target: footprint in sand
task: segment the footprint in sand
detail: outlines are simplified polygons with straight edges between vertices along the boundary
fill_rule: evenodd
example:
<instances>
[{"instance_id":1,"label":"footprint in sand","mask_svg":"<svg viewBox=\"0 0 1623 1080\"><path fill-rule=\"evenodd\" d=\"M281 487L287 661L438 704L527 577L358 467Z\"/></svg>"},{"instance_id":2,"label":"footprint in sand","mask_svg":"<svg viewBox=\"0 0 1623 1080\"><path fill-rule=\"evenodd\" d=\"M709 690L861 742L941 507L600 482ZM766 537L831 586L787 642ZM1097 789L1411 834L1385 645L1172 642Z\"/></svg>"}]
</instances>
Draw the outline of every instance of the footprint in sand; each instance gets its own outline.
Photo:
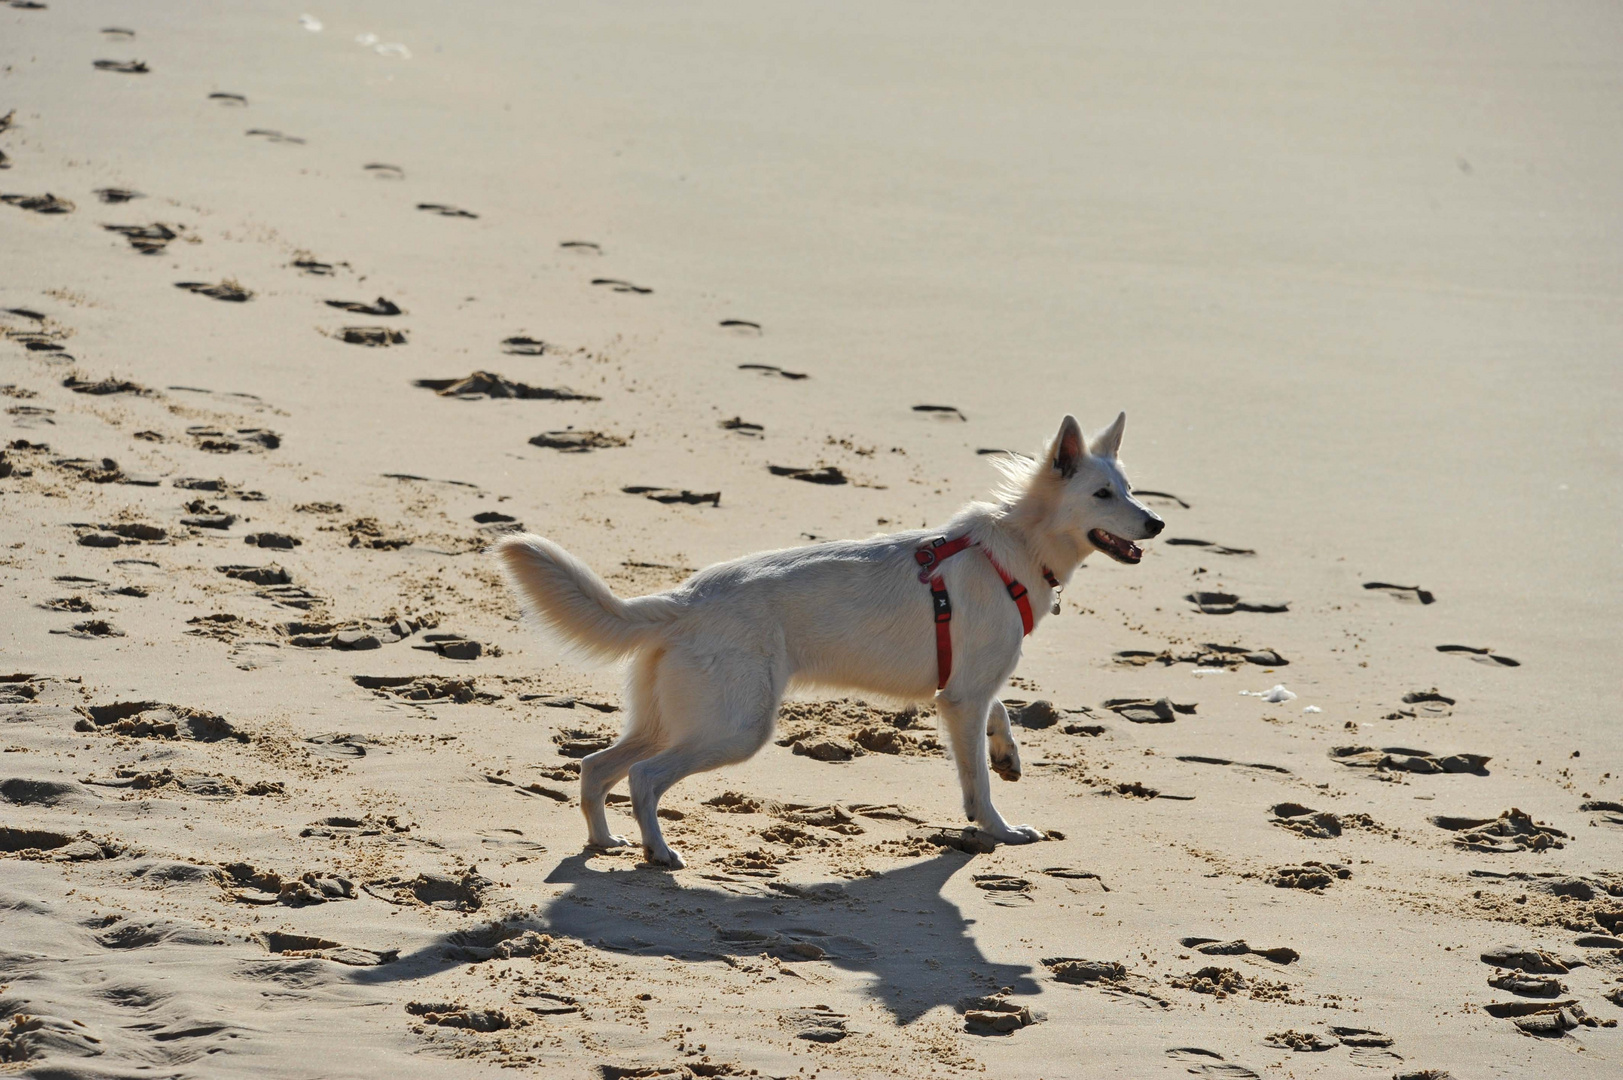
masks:
<instances>
[{"instance_id":1,"label":"footprint in sand","mask_svg":"<svg viewBox=\"0 0 1623 1080\"><path fill-rule=\"evenodd\" d=\"M1190 546L1200 548L1207 553L1235 556L1254 556L1257 552L1253 549L1246 549L1228 546L1200 539L1190 538L1167 538L1161 543L1173 546Z\"/></svg>"},{"instance_id":2,"label":"footprint in sand","mask_svg":"<svg viewBox=\"0 0 1623 1080\"><path fill-rule=\"evenodd\" d=\"M913 412L929 415L937 419L946 420L954 420L967 422L967 416L955 407L947 405L923 404L911 406Z\"/></svg>"},{"instance_id":3,"label":"footprint in sand","mask_svg":"<svg viewBox=\"0 0 1623 1080\"><path fill-rule=\"evenodd\" d=\"M264 138L267 142L287 144L303 144L307 141L301 137L288 135L280 131L272 129L262 129L257 128L247 130L246 136Z\"/></svg>"},{"instance_id":4,"label":"footprint in sand","mask_svg":"<svg viewBox=\"0 0 1623 1080\"><path fill-rule=\"evenodd\" d=\"M278 632L287 635L287 644L297 648L330 648L340 651L369 651L378 649L387 643L393 643L412 633L412 627L405 625L405 620L396 620L394 626L373 627L364 621L339 624L320 622L291 621L277 626ZM405 634L400 633L396 627L407 630Z\"/></svg>"},{"instance_id":5,"label":"footprint in sand","mask_svg":"<svg viewBox=\"0 0 1623 1080\"><path fill-rule=\"evenodd\" d=\"M1263 1042L1267 1045L1296 1052L1322 1052L1327 1051L1339 1045L1339 1040L1325 1037L1316 1032L1289 1029L1285 1031L1273 1033L1265 1037Z\"/></svg>"},{"instance_id":6,"label":"footprint in sand","mask_svg":"<svg viewBox=\"0 0 1623 1080\"><path fill-rule=\"evenodd\" d=\"M590 283L595 286L603 286L611 288L615 293L650 294L654 291L650 288L638 286L632 283L620 279L604 278L593 278Z\"/></svg>"},{"instance_id":7,"label":"footprint in sand","mask_svg":"<svg viewBox=\"0 0 1623 1080\"><path fill-rule=\"evenodd\" d=\"M332 300L323 301L327 306L354 313L375 316L393 316L403 314L402 309L392 301L380 296L372 303L354 301Z\"/></svg>"},{"instance_id":8,"label":"footprint in sand","mask_svg":"<svg viewBox=\"0 0 1623 1080\"><path fill-rule=\"evenodd\" d=\"M1349 868L1341 864L1306 859L1301 864L1277 867L1269 871L1266 881L1280 888L1289 888L1317 892L1321 892L1336 881L1349 879L1352 875Z\"/></svg>"},{"instance_id":9,"label":"footprint in sand","mask_svg":"<svg viewBox=\"0 0 1623 1080\"><path fill-rule=\"evenodd\" d=\"M75 723L74 731L85 733L97 733L139 738L174 739L183 738L201 742L234 741L245 744L252 740L226 719L206 711L153 701L133 701L75 708L82 718Z\"/></svg>"},{"instance_id":10,"label":"footprint in sand","mask_svg":"<svg viewBox=\"0 0 1623 1080\"><path fill-rule=\"evenodd\" d=\"M131 189L112 187L94 189L94 193L101 202L108 204L119 204L146 197L141 193Z\"/></svg>"},{"instance_id":11,"label":"footprint in sand","mask_svg":"<svg viewBox=\"0 0 1623 1080\"><path fill-rule=\"evenodd\" d=\"M521 784L497 775L485 775L486 781L497 785L511 787L516 793L527 797L538 795L562 803L570 802L570 797L566 792L537 783ZM536 843L534 847L544 851L545 847Z\"/></svg>"},{"instance_id":12,"label":"footprint in sand","mask_svg":"<svg viewBox=\"0 0 1623 1080\"><path fill-rule=\"evenodd\" d=\"M113 27L104 27L99 32L109 40L131 40L135 38L136 32L127 28ZM43 8L43 3L35 6ZM14 2L12 6L20 6Z\"/></svg>"},{"instance_id":13,"label":"footprint in sand","mask_svg":"<svg viewBox=\"0 0 1623 1080\"><path fill-rule=\"evenodd\" d=\"M208 95L208 99L226 107L244 107L248 106L248 100L244 95L227 92L213 92Z\"/></svg>"},{"instance_id":14,"label":"footprint in sand","mask_svg":"<svg viewBox=\"0 0 1623 1080\"><path fill-rule=\"evenodd\" d=\"M0 826L0 854L13 855L63 862L89 861L115 857L123 852L119 846L108 841L97 841L87 833L71 835L49 831L5 826Z\"/></svg>"},{"instance_id":15,"label":"footprint in sand","mask_svg":"<svg viewBox=\"0 0 1623 1080\"><path fill-rule=\"evenodd\" d=\"M1041 871L1044 875L1066 881L1068 890L1076 893L1089 892L1111 892L1098 873L1068 866L1045 867Z\"/></svg>"},{"instance_id":16,"label":"footprint in sand","mask_svg":"<svg viewBox=\"0 0 1623 1080\"><path fill-rule=\"evenodd\" d=\"M566 387L553 388L537 387L513 381L492 372L477 371L465 377L446 379L420 379L412 381L414 386L432 390L440 396L471 399L479 397L566 401L600 401L598 396L578 393Z\"/></svg>"},{"instance_id":17,"label":"footprint in sand","mask_svg":"<svg viewBox=\"0 0 1623 1080\"><path fill-rule=\"evenodd\" d=\"M1130 798L1159 799L1175 801L1193 801L1197 797L1190 795L1178 795L1163 793L1158 789L1146 786L1140 780L1130 782L1120 782L1100 790L1099 794L1124 796Z\"/></svg>"},{"instance_id":18,"label":"footprint in sand","mask_svg":"<svg viewBox=\"0 0 1623 1080\"><path fill-rule=\"evenodd\" d=\"M1580 804L1579 811L1603 815L1595 820L1608 825L1623 825L1623 802L1608 800L1588 800Z\"/></svg>"},{"instance_id":19,"label":"footprint in sand","mask_svg":"<svg viewBox=\"0 0 1623 1080\"><path fill-rule=\"evenodd\" d=\"M1180 945L1207 956L1258 955L1276 964L1287 965L1299 959L1300 955L1297 951L1288 947L1256 948L1250 946L1243 940L1225 940L1213 938L1187 937L1180 939Z\"/></svg>"},{"instance_id":20,"label":"footprint in sand","mask_svg":"<svg viewBox=\"0 0 1623 1080\"><path fill-rule=\"evenodd\" d=\"M1135 723L1170 723L1175 721L1178 714L1195 715L1197 707L1196 703L1182 704L1173 702L1169 699L1116 698L1104 701L1102 706Z\"/></svg>"},{"instance_id":21,"label":"footprint in sand","mask_svg":"<svg viewBox=\"0 0 1623 1080\"><path fill-rule=\"evenodd\" d=\"M753 321L737 319L726 319L720 321L718 325L722 328L730 331L737 336L750 337L760 337L764 333L761 325Z\"/></svg>"},{"instance_id":22,"label":"footprint in sand","mask_svg":"<svg viewBox=\"0 0 1623 1080\"><path fill-rule=\"evenodd\" d=\"M772 475L787 477L811 483L825 485L846 485L849 480L838 467L828 466L813 468L791 467L768 465L767 469Z\"/></svg>"},{"instance_id":23,"label":"footprint in sand","mask_svg":"<svg viewBox=\"0 0 1623 1080\"><path fill-rule=\"evenodd\" d=\"M494 702L501 699L501 695L477 691L474 679L433 676L370 676L356 675L351 678L356 685L371 690L379 696L409 701L445 701L458 704Z\"/></svg>"},{"instance_id":24,"label":"footprint in sand","mask_svg":"<svg viewBox=\"0 0 1623 1080\"><path fill-rule=\"evenodd\" d=\"M1179 761L1191 763L1209 764L1262 770L1281 774L1290 775L1291 771L1284 767L1263 763L1252 763L1236 762L1229 759L1197 755L1183 755L1176 757Z\"/></svg>"},{"instance_id":25,"label":"footprint in sand","mask_svg":"<svg viewBox=\"0 0 1623 1080\"><path fill-rule=\"evenodd\" d=\"M663 504L678 504L698 505L707 504L719 508L721 497L720 491L709 493L697 493L684 489L680 491L651 486L634 485L621 488L623 493L639 495Z\"/></svg>"},{"instance_id":26,"label":"footprint in sand","mask_svg":"<svg viewBox=\"0 0 1623 1080\"><path fill-rule=\"evenodd\" d=\"M103 225L104 230L118 233L124 236L134 250L143 255L155 255L163 253L170 242L179 235L175 230L160 222L145 226L123 225Z\"/></svg>"},{"instance_id":27,"label":"footprint in sand","mask_svg":"<svg viewBox=\"0 0 1623 1080\"><path fill-rule=\"evenodd\" d=\"M1436 815L1430 819L1434 825L1456 834L1453 838L1454 845L1461 849L1489 853L1508 853L1522 851L1538 852L1564 848L1569 835L1547 824L1535 822L1531 816L1516 808L1510 808L1493 820L1445 815Z\"/></svg>"},{"instance_id":28,"label":"footprint in sand","mask_svg":"<svg viewBox=\"0 0 1623 1080\"><path fill-rule=\"evenodd\" d=\"M74 596L54 598L41 603L37 606L45 610L82 614L92 614L96 609L90 601L79 595Z\"/></svg>"},{"instance_id":29,"label":"footprint in sand","mask_svg":"<svg viewBox=\"0 0 1623 1080\"><path fill-rule=\"evenodd\" d=\"M140 522L122 522L112 525L89 526L75 524L79 528L98 528L117 537L122 544L163 543L167 541L167 532L160 527ZM97 547L105 546L110 547L119 545L98 542L82 545Z\"/></svg>"},{"instance_id":30,"label":"footprint in sand","mask_svg":"<svg viewBox=\"0 0 1623 1080\"><path fill-rule=\"evenodd\" d=\"M98 639L125 636L124 632L104 620L97 619L76 623L69 629L53 629L48 633L83 639Z\"/></svg>"},{"instance_id":31,"label":"footprint in sand","mask_svg":"<svg viewBox=\"0 0 1623 1080\"><path fill-rule=\"evenodd\" d=\"M485 511L473 515L472 520L480 526L480 532L493 536L500 536L524 531L524 525L514 516L495 511Z\"/></svg>"},{"instance_id":32,"label":"footprint in sand","mask_svg":"<svg viewBox=\"0 0 1623 1080\"><path fill-rule=\"evenodd\" d=\"M230 453L240 451L254 452L277 449L281 444L281 438L276 432L261 428L242 428L231 430L199 425L188 427L187 432L198 449L214 453Z\"/></svg>"},{"instance_id":33,"label":"footprint in sand","mask_svg":"<svg viewBox=\"0 0 1623 1080\"><path fill-rule=\"evenodd\" d=\"M7 338L22 344L26 351L56 353L60 355L46 359L69 360L74 359L65 352L65 347L46 334L12 330L4 334Z\"/></svg>"},{"instance_id":34,"label":"footprint in sand","mask_svg":"<svg viewBox=\"0 0 1623 1080\"><path fill-rule=\"evenodd\" d=\"M1428 605L1435 602L1435 597L1431 592L1417 586L1403 586L1380 582L1365 582L1362 587L1366 590L1376 590L1385 592L1395 599L1400 601Z\"/></svg>"},{"instance_id":35,"label":"footprint in sand","mask_svg":"<svg viewBox=\"0 0 1623 1080\"><path fill-rule=\"evenodd\" d=\"M975 887L992 894L989 898L991 902L1000 906L1021 906L1034 902L1032 895L1033 885L1028 879L1007 875L990 873L974 875L972 881Z\"/></svg>"},{"instance_id":36,"label":"footprint in sand","mask_svg":"<svg viewBox=\"0 0 1623 1080\"><path fill-rule=\"evenodd\" d=\"M1452 715L1457 700L1442 694L1434 687L1426 691L1415 691L1407 693L1402 697L1402 703L1410 707L1385 714L1383 718L1389 720L1422 718L1444 718Z\"/></svg>"},{"instance_id":37,"label":"footprint in sand","mask_svg":"<svg viewBox=\"0 0 1623 1080\"><path fill-rule=\"evenodd\" d=\"M93 62L93 67L97 70L131 74L145 74L150 70L147 64L141 61L120 61L101 59Z\"/></svg>"},{"instance_id":38,"label":"footprint in sand","mask_svg":"<svg viewBox=\"0 0 1623 1080\"><path fill-rule=\"evenodd\" d=\"M63 214L72 212L75 208L75 204L69 200L61 199L49 193L39 195L9 194L0 195L0 201L16 206L21 209L44 214Z\"/></svg>"},{"instance_id":39,"label":"footprint in sand","mask_svg":"<svg viewBox=\"0 0 1623 1080\"><path fill-rule=\"evenodd\" d=\"M1483 1011L1496 1018L1509 1018L1524 1033L1538 1037L1559 1038L1580 1026L1601 1027L1603 1022L1589 1015L1574 999L1545 1002L1519 1001L1487 1003L1483 1007Z\"/></svg>"},{"instance_id":40,"label":"footprint in sand","mask_svg":"<svg viewBox=\"0 0 1623 1080\"><path fill-rule=\"evenodd\" d=\"M265 496L260 492L243 490L237 484L218 478L178 477L171 481L172 486L178 489L213 493L225 498L232 498L250 502L265 501ZM214 509L193 509L192 505L188 503L187 510L192 513L216 513Z\"/></svg>"},{"instance_id":41,"label":"footprint in sand","mask_svg":"<svg viewBox=\"0 0 1623 1080\"><path fill-rule=\"evenodd\" d=\"M401 822L394 814L381 818L369 814L359 816L330 816L313 823L300 831L299 836L305 838L340 839L359 836L374 836L407 833L414 829L410 822Z\"/></svg>"},{"instance_id":42,"label":"footprint in sand","mask_svg":"<svg viewBox=\"0 0 1623 1080\"><path fill-rule=\"evenodd\" d=\"M1511 658L1497 654L1490 648L1481 648L1462 645L1438 645L1436 651L1448 654L1458 654L1487 665L1498 665L1510 667L1520 667L1520 662Z\"/></svg>"},{"instance_id":43,"label":"footprint in sand","mask_svg":"<svg viewBox=\"0 0 1623 1080\"><path fill-rule=\"evenodd\" d=\"M1438 773L1488 775L1485 765L1492 758L1487 755L1464 753L1442 755L1419 749L1401 747L1373 748L1365 746L1334 747L1329 753L1331 759L1349 767L1374 769L1380 772L1410 772L1424 774Z\"/></svg>"},{"instance_id":44,"label":"footprint in sand","mask_svg":"<svg viewBox=\"0 0 1623 1080\"><path fill-rule=\"evenodd\" d=\"M234 302L246 302L254 296L253 292L231 278L218 283L192 282L176 282L175 287L187 290L197 294L223 301Z\"/></svg>"},{"instance_id":45,"label":"footprint in sand","mask_svg":"<svg viewBox=\"0 0 1623 1080\"><path fill-rule=\"evenodd\" d=\"M0 798L17 805L27 805L47 807L54 807L66 801L93 795L79 783L56 780L13 777L0 782Z\"/></svg>"},{"instance_id":46,"label":"footprint in sand","mask_svg":"<svg viewBox=\"0 0 1623 1080\"><path fill-rule=\"evenodd\" d=\"M338 759L366 757L368 745L373 745L375 741L363 735L340 733L329 733L305 738L304 742L309 747L311 752L321 756Z\"/></svg>"},{"instance_id":47,"label":"footprint in sand","mask_svg":"<svg viewBox=\"0 0 1623 1080\"><path fill-rule=\"evenodd\" d=\"M761 438L764 434L764 429L762 425L746 421L740 417L736 417L720 421L717 426L724 430L736 432L746 437Z\"/></svg>"},{"instance_id":48,"label":"footprint in sand","mask_svg":"<svg viewBox=\"0 0 1623 1080\"><path fill-rule=\"evenodd\" d=\"M1215 1051L1194 1047L1180 1047L1169 1049L1165 1052L1168 1057L1187 1066L1187 1072L1197 1075L1234 1080L1260 1080L1260 1074L1242 1065L1226 1061L1223 1055Z\"/></svg>"},{"instance_id":49,"label":"footprint in sand","mask_svg":"<svg viewBox=\"0 0 1623 1080\"><path fill-rule=\"evenodd\" d=\"M355 886L349 878L311 872L285 876L274 871L259 870L247 862L222 865L228 894L234 902L261 905L281 904L296 907L358 898ZM273 934L272 939L281 938L300 943L323 941L293 935ZM322 944L336 946L336 943L326 942Z\"/></svg>"},{"instance_id":50,"label":"footprint in sand","mask_svg":"<svg viewBox=\"0 0 1623 1080\"><path fill-rule=\"evenodd\" d=\"M446 204L432 203L418 203L416 209L437 214L441 216L471 219L476 219L479 215L473 212Z\"/></svg>"},{"instance_id":51,"label":"footprint in sand","mask_svg":"<svg viewBox=\"0 0 1623 1080\"><path fill-rule=\"evenodd\" d=\"M215 567L217 571L232 579L245 581L251 584L266 586L286 585L291 583L291 578L286 570L277 564L271 564L263 566L254 566L234 564Z\"/></svg>"},{"instance_id":52,"label":"footprint in sand","mask_svg":"<svg viewBox=\"0 0 1623 1080\"><path fill-rule=\"evenodd\" d=\"M1167 666L1183 663L1193 664L1200 668L1218 668L1235 671L1243 662L1266 667L1288 666L1289 662L1274 649L1255 649L1250 647L1205 643L1197 651L1175 652L1169 649L1158 652L1146 650L1123 650L1114 654L1116 662L1129 666L1146 666L1154 662Z\"/></svg>"},{"instance_id":53,"label":"footprint in sand","mask_svg":"<svg viewBox=\"0 0 1623 1080\"><path fill-rule=\"evenodd\" d=\"M566 241L559 244L560 248L576 254L591 255L603 255L603 248L595 242L581 241Z\"/></svg>"},{"instance_id":54,"label":"footprint in sand","mask_svg":"<svg viewBox=\"0 0 1623 1080\"><path fill-rule=\"evenodd\" d=\"M1345 828L1361 828L1379 832L1387 831L1368 815L1360 813L1340 814L1316 811L1299 803L1283 802L1270 808L1274 824L1305 838L1314 839L1333 839L1341 836Z\"/></svg>"},{"instance_id":55,"label":"footprint in sand","mask_svg":"<svg viewBox=\"0 0 1623 1080\"><path fill-rule=\"evenodd\" d=\"M792 380L803 380L809 377L806 373L790 372L773 365L757 363L747 363L738 365L739 370L756 372L763 375L780 377Z\"/></svg>"},{"instance_id":56,"label":"footprint in sand","mask_svg":"<svg viewBox=\"0 0 1623 1080\"><path fill-rule=\"evenodd\" d=\"M618 436L598 431L568 429L541 433L528 440L530 444L540 447L557 449L567 453L584 453L592 450L627 446L627 440Z\"/></svg>"},{"instance_id":57,"label":"footprint in sand","mask_svg":"<svg viewBox=\"0 0 1623 1080\"><path fill-rule=\"evenodd\" d=\"M73 392L99 396L123 394L148 395L152 393L149 389L130 381L110 377L95 381L84 380L75 375L70 375L64 379L62 385Z\"/></svg>"},{"instance_id":58,"label":"footprint in sand","mask_svg":"<svg viewBox=\"0 0 1623 1080\"><path fill-rule=\"evenodd\" d=\"M505 339L501 342L504 352L510 355L531 356L543 355L547 350L548 346L543 341L522 335L517 335Z\"/></svg>"},{"instance_id":59,"label":"footprint in sand","mask_svg":"<svg viewBox=\"0 0 1623 1080\"><path fill-rule=\"evenodd\" d=\"M261 532L247 535L244 539L245 544L263 549L290 550L303 544L302 540L287 534L272 532Z\"/></svg>"},{"instance_id":60,"label":"footprint in sand","mask_svg":"<svg viewBox=\"0 0 1623 1080\"><path fill-rule=\"evenodd\" d=\"M407 344L407 335L405 331L379 326L362 326L360 327L344 327L335 336L343 342L368 347L386 347Z\"/></svg>"},{"instance_id":61,"label":"footprint in sand","mask_svg":"<svg viewBox=\"0 0 1623 1080\"><path fill-rule=\"evenodd\" d=\"M304 274L311 276L333 276L336 266L342 266L349 267L348 263L333 264L319 260L307 252L298 252L290 265Z\"/></svg>"},{"instance_id":62,"label":"footprint in sand","mask_svg":"<svg viewBox=\"0 0 1623 1080\"><path fill-rule=\"evenodd\" d=\"M399 166L383 163L368 163L362 168L376 178L382 180L403 180L405 176L404 170Z\"/></svg>"},{"instance_id":63,"label":"footprint in sand","mask_svg":"<svg viewBox=\"0 0 1623 1080\"><path fill-rule=\"evenodd\" d=\"M1148 505L1155 506L1176 506L1183 509L1188 509L1191 505L1179 497L1171 493L1155 490L1134 488L1131 494Z\"/></svg>"},{"instance_id":64,"label":"footprint in sand","mask_svg":"<svg viewBox=\"0 0 1623 1080\"><path fill-rule=\"evenodd\" d=\"M618 712L620 707L612 703L590 701L570 695L542 694L520 694L519 700L534 703L545 707L565 709L583 708L606 714ZM578 777L578 767L572 767L572 773ZM552 779L563 779L556 776Z\"/></svg>"},{"instance_id":65,"label":"footprint in sand","mask_svg":"<svg viewBox=\"0 0 1623 1080\"><path fill-rule=\"evenodd\" d=\"M1197 610L1204 614L1217 615L1226 615L1238 612L1265 613L1283 613L1289 610L1289 603L1270 603L1245 601L1235 594L1218 591L1200 591L1186 595L1185 600L1193 604Z\"/></svg>"},{"instance_id":66,"label":"footprint in sand","mask_svg":"<svg viewBox=\"0 0 1623 1080\"><path fill-rule=\"evenodd\" d=\"M376 966L392 962L398 958L398 949L378 951L348 946L324 938L274 931L270 931L259 935L268 952L278 955L322 959L350 966Z\"/></svg>"},{"instance_id":67,"label":"footprint in sand","mask_svg":"<svg viewBox=\"0 0 1623 1080\"><path fill-rule=\"evenodd\" d=\"M444 658L467 661L476 659L488 651L492 656L501 656L501 649L487 649L481 642L467 638L464 634L451 632L425 633L422 639L425 644L411 646L415 650L432 651Z\"/></svg>"},{"instance_id":68,"label":"footprint in sand","mask_svg":"<svg viewBox=\"0 0 1623 1080\"><path fill-rule=\"evenodd\" d=\"M1003 992L993 995L966 998L957 1002L957 1008L964 1016L964 1029L967 1033L982 1036L1001 1036L1010 1035L1020 1029L1042 1021L1046 1017L1008 999Z\"/></svg>"}]
</instances>

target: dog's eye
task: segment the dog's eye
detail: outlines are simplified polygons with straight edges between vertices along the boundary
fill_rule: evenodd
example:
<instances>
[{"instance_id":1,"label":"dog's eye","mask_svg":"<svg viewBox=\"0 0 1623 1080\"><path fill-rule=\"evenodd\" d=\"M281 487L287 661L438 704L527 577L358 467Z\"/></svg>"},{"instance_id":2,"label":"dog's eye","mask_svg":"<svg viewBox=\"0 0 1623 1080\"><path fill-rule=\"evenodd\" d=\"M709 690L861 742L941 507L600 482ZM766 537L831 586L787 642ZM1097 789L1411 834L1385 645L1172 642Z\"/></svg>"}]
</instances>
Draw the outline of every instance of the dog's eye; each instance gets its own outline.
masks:
<instances>
[{"instance_id":1,"label":"dog's eye","mask_svg":"<svg viewBox=\"0 0 1623 1080\"><path fill-rule=\"evenodd\" d=\"M1103 487L1094 492L1094 497L1101 499L1107 499L1112 498L1114 493L1110 487Z\"/></svg>"}]
</instances>

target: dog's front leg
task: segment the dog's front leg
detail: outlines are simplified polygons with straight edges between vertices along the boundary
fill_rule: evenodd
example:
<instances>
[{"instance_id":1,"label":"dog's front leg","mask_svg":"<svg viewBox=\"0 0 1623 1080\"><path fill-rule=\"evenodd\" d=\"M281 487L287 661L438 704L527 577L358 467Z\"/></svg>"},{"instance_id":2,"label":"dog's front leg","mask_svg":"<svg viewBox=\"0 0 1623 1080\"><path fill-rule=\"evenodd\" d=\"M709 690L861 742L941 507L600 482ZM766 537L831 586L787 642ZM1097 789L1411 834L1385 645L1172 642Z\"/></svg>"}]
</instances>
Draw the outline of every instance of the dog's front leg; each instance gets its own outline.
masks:
<instances>
[{"instance_id":1,"label":"dog's front leg","mask_svg":"<svg viewBox=\"0 0 1623 1080\"><path fill-rule=\"evenodd\" d=\"M988 749L991 769L1006 781L1013 782L1018 781L1022 774L1021 762L1006 708L1000 700L991 701L987 725Z\"/></svg>"},{"instance_id":2,"label":"dog's front leg","mask_svg":"<svg viewBox=\"0 0 1623 1080\"><path fill-rule=\"evenodd\" d=\"M1043 839L1043 833L1030 825L1010 826L992 804L990 792L990 773L988 765L988 715L993 703L991 696L977 696L973 700L953 699L942 693L937 700L952 747L954 761L959 774L966 814L971 821L999 842L1021 844Z\"/></svg>"}]
</instances>

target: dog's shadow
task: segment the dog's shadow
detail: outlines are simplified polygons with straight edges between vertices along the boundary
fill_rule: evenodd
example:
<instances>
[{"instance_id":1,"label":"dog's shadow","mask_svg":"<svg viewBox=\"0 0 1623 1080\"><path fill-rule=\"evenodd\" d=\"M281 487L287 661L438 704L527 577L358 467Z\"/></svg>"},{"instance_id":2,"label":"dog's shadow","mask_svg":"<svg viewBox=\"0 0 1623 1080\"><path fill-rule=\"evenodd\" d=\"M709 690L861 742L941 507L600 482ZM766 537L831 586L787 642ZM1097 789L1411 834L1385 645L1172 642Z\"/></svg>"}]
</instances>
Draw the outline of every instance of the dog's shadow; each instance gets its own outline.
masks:
<instances>
[{"instance_id":1,"label":"dog's shadow","mask_svg":"<svg viewBox=\"0 0 1623 1080\"><path fill-rule=\"evenodd\" d=\"M768 883L769 892L738 893L719 887L686 883L675 876L649 867L598 869L590 852L564 858L545 880L571 886L532 914L507 919L487 933L465 931L449 934L386 965L355 971L357 982L393 982L423 978L478 960L488 945L531 929L622 954L668 956L692 962L769 955L785 966L818 961L871 976L866 990L887 1007L898 1022L906 1025L937 1005L955 1005L962 997L1008 988L1020 995L1038 991L1029 966L989 962L969 931L974 922L941 893L942 886L972 858L952 850L877 876L805 886Z\"/></svg>"}]
</instances>

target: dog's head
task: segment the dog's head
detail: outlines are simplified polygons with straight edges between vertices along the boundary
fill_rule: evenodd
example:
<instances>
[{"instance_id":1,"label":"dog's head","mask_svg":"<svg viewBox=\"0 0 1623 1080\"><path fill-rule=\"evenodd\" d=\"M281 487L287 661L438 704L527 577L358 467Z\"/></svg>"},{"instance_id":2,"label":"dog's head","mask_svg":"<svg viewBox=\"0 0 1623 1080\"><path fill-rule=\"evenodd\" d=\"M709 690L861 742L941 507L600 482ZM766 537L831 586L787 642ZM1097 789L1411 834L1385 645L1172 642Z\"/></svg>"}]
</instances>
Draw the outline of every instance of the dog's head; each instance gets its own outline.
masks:
<instances>
[{"instance_id":1,"label":"dog's head","mask_svg":"<svg viewBox=\"0 0 1623 1080\"><path fill-rule=\"evenodd\" d=\"M1058 487L1057 499L1048 517L1052 526L1070 535L1084 553L1098 549L1120 563L1137 564L1142 557L1142 550L1135 541L1156 537L1164 527L1165 521L1135 498L1117 457L1125 424L1125 413L1119 414L1114 423L1090 440L1085 439L1076 418L1066 415L1041 467L1049 484Z\"/></svg>"}]
</instances>

